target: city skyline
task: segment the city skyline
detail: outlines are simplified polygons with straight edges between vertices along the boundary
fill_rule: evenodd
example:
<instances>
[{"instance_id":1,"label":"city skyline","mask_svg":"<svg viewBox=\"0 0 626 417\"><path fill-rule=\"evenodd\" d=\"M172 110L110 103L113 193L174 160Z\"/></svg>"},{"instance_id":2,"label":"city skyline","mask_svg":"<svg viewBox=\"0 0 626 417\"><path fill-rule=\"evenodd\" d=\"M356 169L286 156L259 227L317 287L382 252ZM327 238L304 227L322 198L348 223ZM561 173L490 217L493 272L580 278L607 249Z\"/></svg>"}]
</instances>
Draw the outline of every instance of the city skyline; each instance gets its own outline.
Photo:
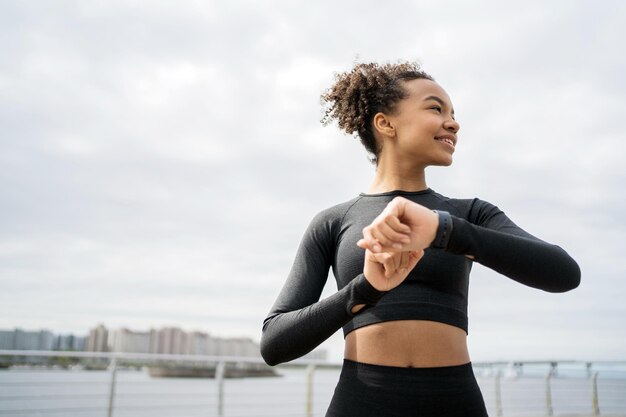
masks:
<instances>
[{"instance_id":1,"label":"city skyline","mask_svg":"<svg viewBox=\"0 0 626 417\"><path fill-rule=\"evenodd\" d=\"M187 331L178 327L165 327L140 330L123 327L110 329L101 323L90 329L86 335L64 334L58 334L46 329L34 330L27 330L16 328L12 330L0 329L0 350L67 351L105 352L188 355L205 356L261 357L259 343L249 337L217 337L205 331ZM323 349L316 349L306 354L305 358L327 360L327 351Z\"/></svg>"},{"instance_id":2,"label":"city skyline","mask_svg":"<svg viewBox=\"0 0 626 417\"><path fill-rule=\"evenodd\" d=\"M239 339L248 338L254 340L247 336L223 337L225 336L216 335L206 330L194 329L185 328L181 326L155 326L148 328L138 329L127 326L111 327L107 326L104 322L100 322L94 327L89 328L85 331L71 332L64 332L53 329L40 327L41 328L25 328L16 326L4 328L0 328L0 332L15 331L21 331L29 333L42 332L50 333L56 337L63 336L87 337L93 329L101 326L108 329L115 330L128 330L134 332L148 332L156 330L171 329L177 329L187 333L200 333L208 335L215 338L224 339Z\"/></svg>"}]
</instances>

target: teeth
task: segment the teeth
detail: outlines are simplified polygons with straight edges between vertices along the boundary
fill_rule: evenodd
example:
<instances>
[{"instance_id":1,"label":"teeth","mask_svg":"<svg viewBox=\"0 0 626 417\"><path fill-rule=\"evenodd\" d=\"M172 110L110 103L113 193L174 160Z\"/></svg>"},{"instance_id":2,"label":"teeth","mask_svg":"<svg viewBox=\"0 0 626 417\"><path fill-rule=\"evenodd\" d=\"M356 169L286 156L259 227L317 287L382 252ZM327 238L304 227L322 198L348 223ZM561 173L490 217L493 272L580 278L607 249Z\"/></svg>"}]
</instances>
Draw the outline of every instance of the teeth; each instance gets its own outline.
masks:
<instances>
[{"instance_id":1,"label":"teeth","mask_svg":"<svg viewBox=\"0 0 626 417\"><path fill-rule=\"evenodd\" d=\"M446 143L451 144L449 145L454 146L454 144L452 140L447 138L440 138L437 140L439 140Z\"/></svg>"}]
</instances>

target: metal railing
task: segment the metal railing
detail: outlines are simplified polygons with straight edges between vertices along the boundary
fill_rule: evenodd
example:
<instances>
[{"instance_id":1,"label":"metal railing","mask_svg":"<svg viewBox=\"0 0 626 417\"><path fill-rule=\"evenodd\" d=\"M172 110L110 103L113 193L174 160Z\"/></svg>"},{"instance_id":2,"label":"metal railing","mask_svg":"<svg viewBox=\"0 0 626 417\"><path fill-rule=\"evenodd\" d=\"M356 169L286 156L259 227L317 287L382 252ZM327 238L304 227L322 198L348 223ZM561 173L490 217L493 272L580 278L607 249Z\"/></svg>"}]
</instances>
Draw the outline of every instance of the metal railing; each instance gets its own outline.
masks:
<instances>
[{"instance_id":1,"label":"metal railing","mask_svg":"<svg viewBox=\"0 0 626 417\"><path fill-rule=\"evenodd\" d=\"M531 403L535 402L534 415L549 416L561 415L592 416L626 416L626 362L587 362L565 361L528 361L526 362L506 362L474 363L474 369L477 374L477 379L492 415L500 416L529 414L529 412L521 412L520 409L531 409ZM508 407L504 407L503 383L507 383ZM531 381L534 386L533 392L522 396L524 390L531 391L523 384ZM601 373L605 376L603 391L599 390L599 377ZM509 398L514 396L518 397L518 401L521 405L516 405ZM526 373L525 368L535 368L531 371ZM560 372L560 368L566 368L566 372ZM486 376L480 376L490 369Z\"/></svg>"},{"instance_id":2,"label":"metal railing","mask_svg":"<svg viewBox=\"0 0 626 417\"><path fill-rule=\"evenodd\" d=\"M273 383L280 378L238 379L227 382L229 370L248 365L259 367L264 365L262 359L253 357L180 355L123 353L0 350L0 363L7 362L9 357L26 359L36 365L44 359L61 358L70 359L83 368L100 368L98 378L80 379L69 381L41 377L47 368L41 368L36 380L24 381L0 377L0 417L46 415L114 417L157 415L234 417L271 415L298 416L306 417L323 416L331 397L341 365L318 360L297 360L276 368L280 374L288 374L283 382ZM626 371L620 371L611 376L610 371L602 370L604 363L563 362L507 362L473 363L475 372L491 416L499 417L519 415L551 416L560 415L597 416L626 416ZM200 368L210 365L215 370L209 383L185 385L183 392L172 387L184 384L181 379L169 380L167 385L157 383L155 379L145 377L145 373L127 371L160 364L185 364ZM576 376L566 375L559 370L569 367L580 368ZM83 387L95 386L99 390L77 393L73 387ZM128 378L135 374L143 375L145 379ZM154 391L137 390L137 386L149 388ZM613 363L626 369L626 363ZM541 375L541 366L548 369ZM83 378L90 374L78 373Z\"/></svg>"},{"instance_id":3,"label":"metal railing","mask_svg":"<svg viewBox=\"0 0 626 417\"><path fill-rule=\"evenodd\" d=\"M199 393L195 395L210 400L199 405L206 416L205 409L215 416L221 417L232 414L225 414L226 404L228 399L225 386L229 370L247 364L267 367L260 357L219 356L101 352L75 352L19 350L0 350L0 365L3 358L18 358L18 363L28 363L32 366L43 366L41 358L70 358L83 360L76 364L89 368L105 369L108 376L106 395L106 405L94 406L81 406L46 408L7 408L2 405L9 400L21 400L28 401L42 398L41 393L21 395L5 395L9 389L26 385L36 385L49 388L60 381L36 382L31 383L19 382L0 382L0 417L40 415L58 413L91 413L109 417L113 417L122 408L126 415L130 411L142 412L154 408L149 405L138 406L134 405L119 406L116 401L120 398L118 373L120 369L139 368L146 366L162 364L170 365L177 364L186 364L200 368L210 364L215 371L212 377L214 392ZM307 381L301 381L301 386L306 384L305 397L299 415L312 417L314 408L314 372L320 368L340 370L340 364L329 364L325 361L304 359L291 362L278 369L307 369ZM104 397L102 390L100 394L76 395L73 398L100 400ZM175 404L171 408L189 411L194 405ZM78 383L90 384L94 381L79 381ZM259 415L253 409L251 416ZM49 399L58 398L53 395L48 395ZM104 380L97 383L102 387ZM284 415L279 412L270 415ZM255 404L248 404L253 408ZM8 364L12 361L4 361Z\"/></svg>"}]
</instances>

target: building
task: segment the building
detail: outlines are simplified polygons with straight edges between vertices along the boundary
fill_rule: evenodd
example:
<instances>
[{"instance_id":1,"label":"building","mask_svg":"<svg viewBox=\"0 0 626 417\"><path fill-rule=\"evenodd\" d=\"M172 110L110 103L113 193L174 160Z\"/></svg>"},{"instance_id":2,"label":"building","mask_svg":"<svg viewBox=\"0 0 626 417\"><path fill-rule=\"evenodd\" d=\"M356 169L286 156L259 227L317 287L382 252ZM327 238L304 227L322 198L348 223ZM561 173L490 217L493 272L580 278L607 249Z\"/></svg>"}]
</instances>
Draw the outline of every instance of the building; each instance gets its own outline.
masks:
<instances>
[{"instance_id":1,"label":"building","mask_svg":"<svg viewBox=\"0 0 626 417\"><path fill-rule=\"evenodd\" d=\"M54 335L46 330L31 332L19 329L11 330L0 330L0 350L49 350L72 351L141 353L217 356L260 357L260 346L250 338L215 338L207 333L198 331L188 332L176 327L167 327L141 332L134 331L125 328L109 331L102 323L96 327L91 329L87 337L78 337L74 335ZM326 352L315 351L308 355L325 360Z\"/></svg>"},{"instance_id":2,"label":"building","mask_svg":"<svg viewBox=\"0 0 626 417\"><path fill-rule=\"evenodd\" d=\"M25 331L18 328L13 330L0 330L0 350L65 350L82 351L85 347L86 338L72 335L55 335L49 331L45 330L33 331Z\"/></svg>"},{"instance_id":3,"label":"building","mask_svg":"<svg viewBox=\"0 0 626 417\"><path fill-rule=\"evenodd\" d=\"M70 334L71 335L56 335L54 341L53 350L66 351L84 351L86 345L87 337L81 337Z\"/></svg>"},{"instance_id":4,"label":"building","mask_svg":"<svg viewBox=\"0 0 626 417\"><path fill-rule=\"evenodd\" d=\"M210 355L210 351L212 344L213 340L208 333L200 332L195 332L187 333L187 341L185 353L192 355Z\"/></svg>"},{"instance_id":5,"label":"building","mask_svg":"<svg viewBox=\"0 0 626 417\"><path fill-rule=\"evenodd\" d=\"M108 347L109 351L116 352L139 353L151 353L151 340L152 332L135 332L125 328L123 328L110 332L108 340Z\"/></svg>"},{"instance_id":6,"label":"building","mask_svg":"<svg viewBox=\"0 0 626 417\"><path fill-rule=\"evenodd\" d=\"M173 327L167 327L156 331L156 343L152 345L157 349L154 353L167 354L184 354L186 349L187 341L187 334L181 329Z\"/></svg>"},{"instance_id":7,"label":"building","mask_svg":"<svg viewBox=\"0 0 626 417\"><path fill-rule=\"evenodd\" d=\"M207 333L198 331L188 332L176 327L166 327L159 329L153 329L145 333L134 333L136 338L141 338L141 342L137 341L141 346L142 351L159 354L205 355L216 356L235 356L260 357L260 346L250 338L214 338ZM125 351L118 341L110 345L112 351L140 352L137 350L130 350L129 345L125 345ZM120 333L115 333L117 338L121 337L129 338L133 332L124 329L123 337Z\"/></svg>"},{"instance_id":8,"label":"building","mask_svg":"<svg viewBox=\"0 0 626 417\"><path fill-rule=\"evenodd\" d=\"M108 349L108 329L103 325L101 324L96 327L90 330L85 349L86 351L95 352L106 352Z\"/></svg>"},{"instance_id":9,"label":"building","mask_svg":"<svg viewBox=\"0 0 626 417\"><path fill-rule=\"evenodd\" d=\"M213 352L209 353L210 355L223 356L260 357L260 346L249 338L221 338L215 340Z\"/></svg>"},{"instance_id":10,"label":"building","mask_svg":"<svg viewBox=\"0 0 626 417\"><path fill-rule=\"evenodd\" d=\"M9 350L14 349L15 341L15 331L13 330L0 330L0 350Z\"/></svg>"},{"instance_id":11,"label":"building","mask_svg":"<svg viewBox=\"0 0 626 417\"><path fill-rule=\"evenodd\" d=\"M0 331L0 349L11 350L53 350L54 344L54 336L51 332L46 330L34 331L26 331L19 329L15 329L13 330L6 330Z\"/></svg>"}]
</instances>

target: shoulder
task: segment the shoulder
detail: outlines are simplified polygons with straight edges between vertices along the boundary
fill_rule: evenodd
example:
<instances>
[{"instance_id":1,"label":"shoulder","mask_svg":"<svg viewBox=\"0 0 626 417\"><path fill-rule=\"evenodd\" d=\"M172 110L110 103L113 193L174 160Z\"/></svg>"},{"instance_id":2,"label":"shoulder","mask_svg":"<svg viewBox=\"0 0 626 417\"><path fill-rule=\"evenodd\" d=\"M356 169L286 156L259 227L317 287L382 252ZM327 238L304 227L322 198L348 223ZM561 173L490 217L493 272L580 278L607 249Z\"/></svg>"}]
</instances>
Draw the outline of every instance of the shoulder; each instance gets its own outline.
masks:
<instances>
[{"instance_id":1,"label":"shoulder","mask_svg":"<svg viewBox=\"0 0 626 417\"><path fill-rule=\"evenodd\" d=\"M320 229L319 228L327 229L339 226L342 224L343 220L352 207L361 200L362 196L358 196L352 199L332 206L322 210L314 216L310 224L310 228Z\"/></svg>"},{"instance_id":2,"label":"shoulder","mask_svg":"<svg viewBox=\"0 0 626 417\"><path fill-rule=\"evenodd\" d=\"M449 212L452 214L465 219L474 224L480 225L484 225L492 222L505 215L500 208L488 201L476 197L472 198L452 198L444 196L438 193L434 193L437 198L447 207Z\"/></svg>"},{"instance_id":3,"label":"shoulder","mask_svg":"<svg viewBox=\"0 0 626 417\"><path fill-rule=\"evenodd\" d=\"M327 259L331 257L342 229L343 220L350 209L361 198L357 197L353 199L324 209L316 214L310 222L303 236L301 243L301 249L309 251L314 248L318 252L324 253Z\"/></svg>"}]
</instances>

